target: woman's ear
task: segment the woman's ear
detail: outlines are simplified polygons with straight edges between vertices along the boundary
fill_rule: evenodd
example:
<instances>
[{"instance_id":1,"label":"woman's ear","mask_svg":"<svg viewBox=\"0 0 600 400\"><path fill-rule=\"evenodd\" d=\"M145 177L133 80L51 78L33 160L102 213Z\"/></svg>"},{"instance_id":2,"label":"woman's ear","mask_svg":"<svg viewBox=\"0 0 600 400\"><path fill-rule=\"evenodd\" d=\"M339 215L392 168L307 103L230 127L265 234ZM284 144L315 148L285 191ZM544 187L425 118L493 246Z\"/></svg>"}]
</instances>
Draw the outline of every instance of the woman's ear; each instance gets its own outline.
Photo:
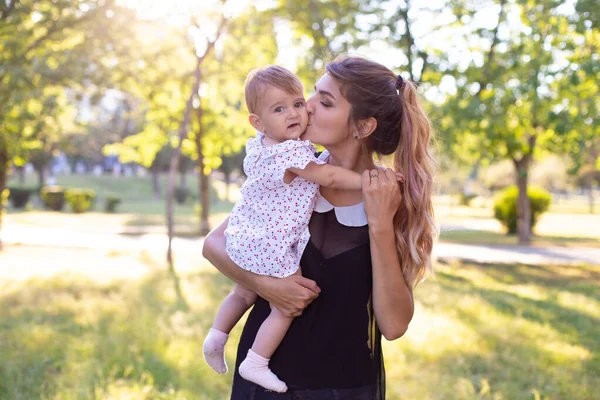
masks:
<instances>
[{"instance_id":1,"label":"woman's ear","mask_svg":"<svg viewBox=\"0 0 600 400\"><path fill-rule=\"evenodd\" d=\"M252 113L250 114L249 115L249 121L253 128L259 131L264 133L264 125L263 125L261 120L258 115Z\"/></svg>"},{"instance_id":2,"label":"woman's ear","mask_svg":"<svg viewBox=\"0 0 600 400\"><path fill-rule=\"evenodd\" d=\"M361 138L367 137L368 136L374 132L377 127L377 121L374 117L369 117L369 118L361 120L358 123L358 132Z\"/></svg>"}]
</instances>

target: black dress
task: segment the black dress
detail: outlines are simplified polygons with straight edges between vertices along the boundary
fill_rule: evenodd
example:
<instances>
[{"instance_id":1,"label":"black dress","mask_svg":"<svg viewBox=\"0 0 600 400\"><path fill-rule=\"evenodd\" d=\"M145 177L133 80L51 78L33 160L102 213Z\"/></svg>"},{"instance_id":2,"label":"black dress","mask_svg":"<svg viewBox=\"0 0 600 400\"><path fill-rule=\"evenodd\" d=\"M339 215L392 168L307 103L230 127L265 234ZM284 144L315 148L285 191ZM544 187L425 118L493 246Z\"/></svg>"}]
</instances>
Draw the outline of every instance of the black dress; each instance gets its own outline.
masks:
<instances>
[{"instance_id":1,"label":"black dress","mask_svg":"<svg viewBox=\"0 0 600 400\"><path fill-rule=\"evenodd\" d=\"M231 400L280 400L297 399L326 400L330 399L381 400L385 399L385 374L381 349L381 335L374 320L371 302L372 286L372 267L367 226L346 226L337 221L335 208L323 213L313 212L309 226L311 238L301 258L302 275L315 281L321 289L321 294L304 311L302 315L294 320L284 339L271 358L270 369L288 385L288 392L283 394L266 391L262 388L241 378L238 372L239 365L251 347L259 327L270 313L269 303L260 297L256 302L249 316L240 339Z\"/></svg>"}]
</instances>

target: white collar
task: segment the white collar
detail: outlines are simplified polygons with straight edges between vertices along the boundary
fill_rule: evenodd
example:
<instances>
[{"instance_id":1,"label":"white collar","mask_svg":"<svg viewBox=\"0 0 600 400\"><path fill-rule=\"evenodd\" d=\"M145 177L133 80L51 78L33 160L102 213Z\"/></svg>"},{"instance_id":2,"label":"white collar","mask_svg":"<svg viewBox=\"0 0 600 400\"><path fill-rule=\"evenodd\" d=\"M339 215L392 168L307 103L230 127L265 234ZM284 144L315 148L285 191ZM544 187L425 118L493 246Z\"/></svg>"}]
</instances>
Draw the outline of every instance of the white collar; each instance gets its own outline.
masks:
<instances>
[{"instance_id":1,"label":"white collar","mask_svg":"<svg viewBox=\"0 0 600 400\"><path fill-rule=\"evenodd\" d=\"M318 192L314 211L320 213L325 213L334 209L336 218L340 224L350 227L360 227L368 225L367 218L364 209L363 201L354 205L337 207L333 205ZM329 151L325 151L319 155L318 159L322 161L329 162L330 156Z\"/></svg>"}]
</instances>

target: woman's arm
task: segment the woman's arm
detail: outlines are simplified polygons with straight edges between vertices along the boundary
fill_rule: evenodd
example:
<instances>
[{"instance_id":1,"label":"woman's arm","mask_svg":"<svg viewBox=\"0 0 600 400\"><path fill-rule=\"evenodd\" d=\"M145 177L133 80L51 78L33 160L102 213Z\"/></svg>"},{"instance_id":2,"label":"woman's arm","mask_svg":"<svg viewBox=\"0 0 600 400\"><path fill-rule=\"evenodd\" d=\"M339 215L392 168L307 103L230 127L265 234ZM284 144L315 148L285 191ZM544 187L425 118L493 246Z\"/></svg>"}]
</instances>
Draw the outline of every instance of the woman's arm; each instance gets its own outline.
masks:
<instances>
[{"instance_id":1,"label":"woman's arm","mask_svg":"<svg viewBox=\"0 0 600 400\"><path fill-rule=\"evenodd\" d=\"M404 335L413 316L414 306L412 289L408 287L403 277L396 247L393 223L393 217L401 202L401 195L397 181L398 177L390 168L384 171L372 170L363 172L363 198L369 226L370 242L373 273L373 306L379 328L387 340L394 340ZM378 174L378 178L371 178L371 174Z\"/></svg>"},{"instance_id":2,"label":"woman's arm","mask_svg":"<svg viewBox=\"0 0 600 400\"><path fill-rule=\"evenodd\" d=\"M319 294L320 290L314 281L300 276L292 276L285 278L277 278L255 274L241 268L231 260L227 254L225 247L226 240L224 234L228 224L229 217L207 235L204 241L202 254L209 261L222 273L235 282L254 291L288 317L298 317L302 312Z\"/></svg>"}]
</instances>

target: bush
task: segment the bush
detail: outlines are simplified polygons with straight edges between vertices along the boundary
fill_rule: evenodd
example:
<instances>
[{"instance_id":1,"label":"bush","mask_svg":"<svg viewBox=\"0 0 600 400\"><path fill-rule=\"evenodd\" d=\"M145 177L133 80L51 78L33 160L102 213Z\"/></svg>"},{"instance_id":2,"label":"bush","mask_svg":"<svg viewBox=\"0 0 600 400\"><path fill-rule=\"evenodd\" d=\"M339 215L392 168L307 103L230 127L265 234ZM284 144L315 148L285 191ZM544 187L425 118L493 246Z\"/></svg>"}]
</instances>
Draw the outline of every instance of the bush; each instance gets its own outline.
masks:
<instances>
[{"instance_id":1,"label":"bush","mask_svg":"<svg viewBox=\"0 0 600 400\"><path fill-rule=\"evenodd\" d=\"M508 234L513 234L517 233L517 212L518 188L513 185L501 192L496 199L494 203L494 216L503 226L507 228ZM531 206L531 224L530 229L533 230L540 216L547 211L550 205L551 199L550 193L543 189L538 187L528 187L528 195Z\"/></svg>"},{"instance_id":2,"label":"bush","mask_svg":"<svg viewBox=\"0 0 600 400\"><path fill-rule=\"evenodd\" d=\"M68 189L65 193L65 198L74 213L83 213L91 209L95 199L96 195L94 190L88 189Z\"/></svg>"},{"instance_id":3,"label":"bush","mask_svg":"<svg viewBox=\"0 0 600 400\"><path fill-rule=\"evenodd\" d=\"M56 211L60 211L64 208L65 202L65 188L60 186L45 186L40 191L40 195L44 203L45 208Z\"/></svg>"},{"instance_id":4,"label":"bush","mask_svg":"<svg viewBox=\"0 0 600 400\"><path fill-rule=\"evenodd\" d=\"M36 191L34 189L12 187L8 189L10 193L8 199L11 203L14 208L24 208L27 204L32 193Z\"/></svg>"},{"instance_id":5,"label":"bush","mask_svg":"<svg viewBox=\"0 0 600 400\"><path fill-rule=\"evenodd\" d=\"M121 199L117 197L111 196L110 196L106 198L105 205L105 212L109 213L113 213L117 211L116 210L117 206L121 203Z\"/></svg>"},{"instance_id":6,"label":"bush","mask_svg":"<svg viewBox=\"0 0 600 400\"><path fill-rule=\"evenodd\" d=\"M2 207L3 208L6 206L8 199L10 195L10 189L6 188L3 192L0 193L0 204Z\"/></svg>"},{"instance_id":7,"label":"bush","mask_svg":"<svg viewBox=\"0 0 600 400\"><path fill-rule=\"evenodd\" d=\"M174 196L178 204L184 204L191 193L189 189L186 187L177 187L174 192Z\"/></svg>"},{"instance_id":8,"label":"bush","mask_svg":"<svg viewBox=\"0 0 600 400\"><path fill-rule=\"evenodd\" d=\"M474 194L470 194L460 193L459 196L459 202L461 206L470 206L472 200L478 196Z\"/></svg>"},{"instance_id":9,"label":"bush","mask_svg":"<svg viewBox=\"0 0 600 400\"><path fill-rule=\"evenodd\" d=\"M2 219L2 218L6 211L5 207L7 203L10 192L11 191L7 188L0 192L0 223ZM0 245L1 247L1 242Z\"/></svg>"}]
</instances>

